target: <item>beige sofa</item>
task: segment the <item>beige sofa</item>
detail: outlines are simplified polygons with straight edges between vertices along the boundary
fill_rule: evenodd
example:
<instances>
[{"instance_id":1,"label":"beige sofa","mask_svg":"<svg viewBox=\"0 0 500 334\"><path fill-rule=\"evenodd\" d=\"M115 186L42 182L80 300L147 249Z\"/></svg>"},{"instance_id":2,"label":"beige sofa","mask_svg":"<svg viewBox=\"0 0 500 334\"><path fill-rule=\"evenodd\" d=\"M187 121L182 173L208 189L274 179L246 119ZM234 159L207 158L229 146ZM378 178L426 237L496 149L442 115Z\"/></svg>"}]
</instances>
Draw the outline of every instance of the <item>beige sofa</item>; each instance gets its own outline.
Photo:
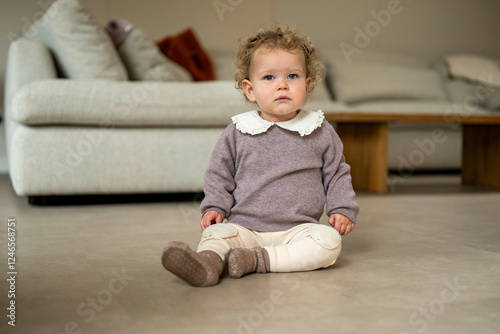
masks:
<instances>
[{"instance_id":1,"label":"beige sofa","mask_svg":"<svg viewBox=\"0 0 500 334\"><path fill-rule=\"evenodd\" d=\"M48 19L49 24L38 28L34 36L22 37L12 42L9 49L6 84L5 114L8 158L10 176L15 192L22 196L103 194L202 192L204 173L213 147L232 115L255 108L253 104L246 103L241 93L235 89L232 79L231 54L210 50L218 80L210 82L171 81L129 81L117 54L111 52L103 69L109 70L111 60L117 66L119 75L111 74L99 69L98 61L92 62L92 57L103 53L102 47L84 57L79 57L80 50L74 51L81 43L67 48ZM404 112L445 112L457 102L449 100L444 84L435 80L438 72L432 70L427 62L407 57L363 53L364 61L355 62L359 67L342 69L337 52L323 49L322 56L328 66L330 91L322 84L309 98L305 108L324 111L347 110L396 110ZM389 137L389 167L394 169L414 150L415 140L427 139L434 129L433 125L410 125L391 126ZM448 140L418 168L423 169L458 169L460 165L460 129L446 127ZM74 23L65 17L66 11L60 10L50 18L65 25ZM409 74L414 73L421 81L407 84L404 88L397 82ZM82 6L75 0L59 0L66 6L70 4L70 10L82 11ZM379 90L367 86L366 82L374 82L374 74L380 82L390 82ZM396 86L396 93L383 96ZM374 63L376 69L374 73L367 71ZM402 71L399 75L389 64ZM332 100L332 91L338 96ZM420 87L430 81L430 86ZM82 37L76 41L87 41ZM72 55L67 52L79 52Z\"/></svg>"},{"instance_id":2,"label":"beige sofa","mask_svg":"<svg viewBox=\"0 0 500 334\"><path fill-rule=\"evenodd\" d=\"M10 175L16 193L20 195L95 194L198 191L202 189L204 171L215 142L232 115L249 109L231 82L188 83L166 82L118 82L106 80L70 80L58 78L52 57L47 47L38 41L20 39L12 43L9 52L6 100L6 123L7 147Z\"/></svg>"}]
</instances>

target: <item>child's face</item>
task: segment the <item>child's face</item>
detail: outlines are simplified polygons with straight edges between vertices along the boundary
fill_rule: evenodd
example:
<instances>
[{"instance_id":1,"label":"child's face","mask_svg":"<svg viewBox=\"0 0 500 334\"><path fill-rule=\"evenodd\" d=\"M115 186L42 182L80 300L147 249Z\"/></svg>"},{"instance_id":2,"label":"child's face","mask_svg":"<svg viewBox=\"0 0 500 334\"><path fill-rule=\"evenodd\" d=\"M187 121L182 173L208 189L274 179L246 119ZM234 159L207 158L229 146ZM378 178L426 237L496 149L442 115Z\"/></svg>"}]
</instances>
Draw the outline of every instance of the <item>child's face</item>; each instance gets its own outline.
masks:
<instances>
[{"instance_id":1,"label":"child's face","mask_svg":"<svg viewBox=\"0 0 500 334\"><path fill-rule=\"evenodd\" d=\"M298 51L290 52L279 48L273 49L266 47L262 47L255 51L250 67L249 74L249 80L242 80L242 87L248 99L252 102L256 102L260 108L262 118L272 122L278 122L290 120L295 116L298 110L302 107L306 100L311 78L306 78L305 58L302 52Z\"/></svg>"}]
</instances>

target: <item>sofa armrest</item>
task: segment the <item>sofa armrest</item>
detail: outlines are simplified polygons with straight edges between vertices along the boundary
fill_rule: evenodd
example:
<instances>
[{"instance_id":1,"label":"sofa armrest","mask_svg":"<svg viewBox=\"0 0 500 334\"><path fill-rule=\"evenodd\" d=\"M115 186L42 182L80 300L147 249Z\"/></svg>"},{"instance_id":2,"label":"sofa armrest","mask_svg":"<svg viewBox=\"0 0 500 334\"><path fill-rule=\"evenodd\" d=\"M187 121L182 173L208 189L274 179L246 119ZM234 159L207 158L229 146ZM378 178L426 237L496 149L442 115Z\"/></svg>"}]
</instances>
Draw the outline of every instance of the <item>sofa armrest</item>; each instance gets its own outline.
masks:
<instances>
[{"instance_id":1,"label":"sofa armrest","mask_svg":"<svg viewBox=\"0 0 500 334\"><path fill-rule=\"evenodd\" d=\"M41 42L24 38L21 37L10 44L7 61L5 97L5 114L9 115L9 110L13 95L21 88L25 85L40 80L57 78L57 71L51 54L48 48Z\"/></svg>"}]
</instances>

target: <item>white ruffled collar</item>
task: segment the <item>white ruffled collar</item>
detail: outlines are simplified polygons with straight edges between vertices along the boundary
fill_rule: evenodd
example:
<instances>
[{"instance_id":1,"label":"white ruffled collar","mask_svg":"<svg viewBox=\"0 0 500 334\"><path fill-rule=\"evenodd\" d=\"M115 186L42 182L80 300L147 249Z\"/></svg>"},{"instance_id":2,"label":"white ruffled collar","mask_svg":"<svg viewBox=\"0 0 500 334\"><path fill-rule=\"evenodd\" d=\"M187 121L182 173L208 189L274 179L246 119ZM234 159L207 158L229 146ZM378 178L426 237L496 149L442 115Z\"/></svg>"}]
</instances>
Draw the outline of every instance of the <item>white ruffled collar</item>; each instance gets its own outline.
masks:
<instances>
[{"instance_id":1,"label":"white ruffled collar","mask_svg":"<svg viewBox=\"0 0 500 334\"><path fill-rule=\"evenodd\" d=\"M271 122L263 119L256 110L250 111L233 116L232 120L238 130L245 134L255 135L266 132L271 126L276 125L284 129L297 132L302 136L308 135L321 126L325 116L321 110L315 111L301 110L295 117L290 120L282 122Z\"/></svg>"}]
</instances>

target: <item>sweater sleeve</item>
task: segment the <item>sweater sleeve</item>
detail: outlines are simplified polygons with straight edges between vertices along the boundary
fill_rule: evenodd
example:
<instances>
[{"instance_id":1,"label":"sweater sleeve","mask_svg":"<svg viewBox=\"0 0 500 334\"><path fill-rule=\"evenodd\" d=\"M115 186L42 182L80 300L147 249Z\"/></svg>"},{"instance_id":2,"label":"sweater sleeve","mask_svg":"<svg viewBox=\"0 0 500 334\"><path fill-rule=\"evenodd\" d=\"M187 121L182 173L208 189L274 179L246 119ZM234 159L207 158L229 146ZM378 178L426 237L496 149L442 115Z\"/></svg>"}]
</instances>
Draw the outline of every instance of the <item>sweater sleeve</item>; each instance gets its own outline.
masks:
<instances>
[{"instance_id":1,"label":"sweater sleeve","mask_svg":"<svg viewBox=\"0 0 500 334\"><path fill-rule=\"evenodd\" d=\"M323 159L323 183L325 188L326 198L326 212L329 216L334 213L339 213L349 218L355 224L357 216L359 211L359 207L355 200L355 193L352 186L350 171L350 166L345 162L345 158L343 154L343 145L339 137L331 125L326 120L324 125L328 130L329 136L328 140L331 142L324 154Z\"/></svg>"},{"instance_id":2,"label":"sweater sleeve","mask_svg":"<svg viewBox=\"0 0 500 334\"><path fill-rule=\"evenodd\" d=\"M235 143L235 128L232 123L225 130L219 139L215 147L205 174L205 182L204 189L205 197L201 204L201 208L202 214L210 210L214 210L220 213L224 219L229 216L232 207L234 203L233 192L235 188L235 183L234 179L235 173L235 158L236 154Z\"/></svg>"}]
</instances>

